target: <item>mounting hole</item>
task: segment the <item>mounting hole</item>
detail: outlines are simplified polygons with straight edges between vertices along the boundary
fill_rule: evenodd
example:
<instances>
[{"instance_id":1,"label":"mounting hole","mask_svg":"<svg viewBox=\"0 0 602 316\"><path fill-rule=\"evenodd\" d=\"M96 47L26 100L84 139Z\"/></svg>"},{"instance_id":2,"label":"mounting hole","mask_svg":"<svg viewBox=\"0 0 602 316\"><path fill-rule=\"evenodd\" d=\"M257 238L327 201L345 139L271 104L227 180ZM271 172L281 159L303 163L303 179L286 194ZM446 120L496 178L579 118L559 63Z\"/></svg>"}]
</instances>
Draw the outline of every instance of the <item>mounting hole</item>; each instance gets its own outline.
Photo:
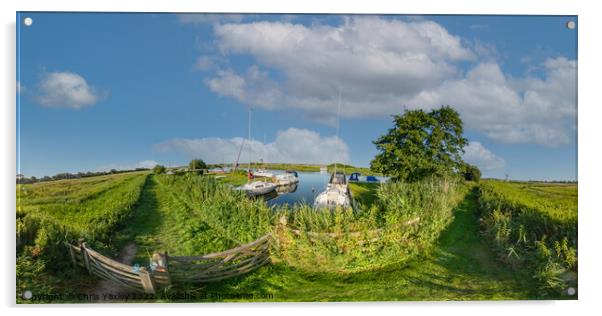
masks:
<instances>
[{"instance_id":1,"label":"mounting hole","mask_svg":"<svg viewBox=\"0 0 602 316\"><path fill-rule=\"evenodd\" d=\"M566 23L566 27L571 30L575 28L576 24L574 21L569 21Z\"/></svg>"},{"instance_id":2,"label":"mounting hole","mask_svg":"<svg viewBox=\"0 0 602 316\"><path fill-rule=\"evenodd\" d=\"M567 291L567 294L571 296L575 295L576 293L576 289L572 287L569 287Z\"/></svg>"},{"instance_id":3,"label":"mounting hole","mask_svg":"<svg viewBox=\"0 0 602 316\"><path fill-rule=\"evenodd\" d=\"M31 291L27 290L22 293L22 297L27 300L31 299L32 297L33 296Z\"/></svg>"},{"instance_id":4,"label":"mounting hole","mask_svg":"<svg viewBox=\"0 0 602 316\"><path fill-rule=\"evenodd\" d=\"M23 22L25 26L30 26L34 23L33 22L32 18L28 17L27 17L25 18L24 18Z\"/></svg>"}]
</instances>

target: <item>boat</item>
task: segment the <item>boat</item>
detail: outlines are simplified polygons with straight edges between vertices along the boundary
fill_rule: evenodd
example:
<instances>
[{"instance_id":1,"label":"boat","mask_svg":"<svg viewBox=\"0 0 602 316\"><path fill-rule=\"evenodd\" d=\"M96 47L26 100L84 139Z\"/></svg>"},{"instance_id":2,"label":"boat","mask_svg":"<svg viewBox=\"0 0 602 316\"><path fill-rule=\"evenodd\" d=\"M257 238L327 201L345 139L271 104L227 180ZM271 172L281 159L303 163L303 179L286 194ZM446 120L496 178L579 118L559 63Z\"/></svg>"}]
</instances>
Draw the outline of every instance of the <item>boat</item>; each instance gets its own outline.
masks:
<instances>
[{"instance_id":1,"label":"boat","mask_svg":"<svg viewBox=\"0 0 602 316\"><path fill-rule=\"evenodd\" d=\"M269 196L277 196L277 193L275 192L277 185L273 183L269 182L261 181L250 181L257 176L257 173L253 173L251 169L251 163L249 159L247 172L248 178L248 183L235 188L237 190L244 191L248 197ZM251 142L251 110L249 107L248 126L248 141ZM238 154L236 165L238 165L238 161L242 150L242 144ZM244 139L243 142L244 145Z\"/></svg>"},{"instance_id":2,"label":"boat","mask_svg":"<svg viewBox=\"0 0 602 316\"><path fill-rule=\"evenodd\" d=\"M273 193L276 189L277 185L273 183L262 181L255 181L239 186L234 189L237 190L244 191L248 197L256 197L266 195Z\"/></svg>"},{"instance_id":3,"label":"boat","mask_svg":"<svg viewBox=\"0 0 602 316\"><path fill-rule=\"evenodd\" d=\"M327 167L325 166L320 166L320 173L327 173Z\"/></svg>"},{"instance_id":4,"label":"boat","mask_svg":"<svg viewBox=\"0 0 602 316\"><path fill-rule=\"evenodd\" d=\"M367 176L366 178L366 182L380 182L378 178L374 176Z\"/></svg>"},{"instance_id":5,"label":"boat","mask_svg":"<svg viewBox=\"0 0 602 316\"><path fill-rule=\"evenodd\" d=\"M331 175L330 180L325 190L319 194L317 196L314 201L314 208L319 209L333 209L337 207L342 207L344 208L351 207L351 195L347 184L347 180L345 174L341 172L336 172Z\"/></svg>"},{"instance_id":6,"label":"boat","mask_svg":"<svg viewBox=\"0 0 602 316\"><path fill-rule=\"evenodd\" d=\"M264 177L271 178L275 175L274 174L270 172L265 169L258 169L253 172L253 173L255 177Z\"/></svg>"},{"instance_id":7,"label":"boat","mask_svg":"<svg viewBox=\"0 0 602 316\"><path fill-rule=\"evenodd\" d=\"M345 208L352 207L352 200L350 191L347 184L347 178L343 172L337 172L337 164L335 161L334 166L334 171L331 176L328 184L325 190L317 195L314 201L314 208L319 209L332 209L337 207L341 207ZM341 99L341 93L339 89L338 107L337 114L336 135L338 139L340 126L339 119L340 121Z\"/></svg>"},{"instance_id":8,"label":"boat","mask_svg":"<svg viewBox=\"0 0 602 316\"><path fill-rule=\"evenodd\" d=\"M359 177L360 179L361 174L357 172L355 172L351 174L349 178L349 182L358 182L360 181Z\"/></svg>"},{"instance_id":9,"label":"boat","mask_svg":"<svg viewBox=\"0 0 602 316\"><path fill-rule=\"evenodd\" d=\"M275 179L275 183L280 186L287 186L293 184L299 183L298 174L296 171L288 170L283 174L279 174L274 177Z\"/></svg>"}]
</instances>

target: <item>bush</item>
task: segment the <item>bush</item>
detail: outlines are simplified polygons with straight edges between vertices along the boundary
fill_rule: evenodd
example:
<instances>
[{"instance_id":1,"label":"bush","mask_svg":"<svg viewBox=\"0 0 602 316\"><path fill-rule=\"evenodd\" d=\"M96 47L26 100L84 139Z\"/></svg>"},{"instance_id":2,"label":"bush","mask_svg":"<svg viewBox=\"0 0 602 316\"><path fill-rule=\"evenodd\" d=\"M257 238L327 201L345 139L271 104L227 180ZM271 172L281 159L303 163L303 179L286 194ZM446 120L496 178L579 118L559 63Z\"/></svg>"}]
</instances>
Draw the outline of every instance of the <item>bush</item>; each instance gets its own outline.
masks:
<instances>
[{"instance_id":1,"label":"bush","mask_svg":"<svg viewBox=\"0 0 602 316\"><path fill-rule=\"evenodd\" d=\"M207 169L207 166L205 162L201 159L194 159L189 162L189 169L192 170L202 170Z\"/></svg>"},{"instance_id":2,"label":"bush","mask_svg":"<svg viewBox=\"0 0 602 316\"><path fill-rule=\"evenodd\" d=\"M160 165L156 165L152 170L153 170L153 173L157 174L161 174L165 173L166 169L164 166Z\"/></svg>"},{"instance_id":3,"label":"bush","mask_svg":"<svg viewBox=\"0 0 602 316\"><path fill-rule=\"evenodd\" d=\"M462 172L461 173L463 177L466 181L479 181L481 177L481 172L479 168L473 165L472 165L465 163L462 168Z\"/></svg>"}]
</instances>

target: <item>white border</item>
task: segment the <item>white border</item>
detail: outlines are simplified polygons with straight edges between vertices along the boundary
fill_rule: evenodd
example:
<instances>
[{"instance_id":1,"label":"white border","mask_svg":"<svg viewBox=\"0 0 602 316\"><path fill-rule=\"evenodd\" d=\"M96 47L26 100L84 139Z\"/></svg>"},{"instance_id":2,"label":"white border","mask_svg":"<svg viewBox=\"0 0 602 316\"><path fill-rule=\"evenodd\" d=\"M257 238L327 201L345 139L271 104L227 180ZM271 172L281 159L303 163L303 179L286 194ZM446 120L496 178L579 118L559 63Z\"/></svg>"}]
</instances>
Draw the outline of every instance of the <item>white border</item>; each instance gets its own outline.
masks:
<instances>
[{"instance_id":1,"label":"white border","mask_svg":"<svg viewBox=\"0 0 602 316\"><path fill-rule=\"evenodd\" d=\"M134 304L124 306L122 312L154 315L168 313L164 308L178 307L180 313L220 313L227 312L280 315L284 314L343 313L347 314L386 313L432 314L493 315L523 314L572 315L594 311L602 283L599 274L601 261L598 230L602 222L598 205L594 199L601 176L599 164L600 144L598 135L602 135L599 122L602 117L599 90L600 64L598 60L602 54L599 37L595 35L596 30L602 29L602 16L595 6L595 1L567 1L553 0L541 1L507 0L503 1L479 0L389 1L385 0L295 1L258 0L254 1L210 1L203 3L180 0L158 1L132 1L114 0L78 2L65 0L11 0L0 2L3 26L2 33L1 60L4 73L0 78L1 95L6 97L2 111L2 158L1 189L5 215L4 228L1 234L5 246L0 292L4 308L14 305L14 227L15 183L15 11L51 11L200 12L239 12L326 13L394 13L417 14L515 14L578 15L579 31L579 158L579 269L579 301L535 302L469 302L465 303L433 302L413 302L306 304L242 304L144 305ZM82 312L104 314L111 311L104 310L116 306L92 305L84 311L71 307L49 307L66 315L78 315ZM37 306L29 309L20 308L7 311L30 314L43 312L44 307Z\"/></svg>"}]
</instances>

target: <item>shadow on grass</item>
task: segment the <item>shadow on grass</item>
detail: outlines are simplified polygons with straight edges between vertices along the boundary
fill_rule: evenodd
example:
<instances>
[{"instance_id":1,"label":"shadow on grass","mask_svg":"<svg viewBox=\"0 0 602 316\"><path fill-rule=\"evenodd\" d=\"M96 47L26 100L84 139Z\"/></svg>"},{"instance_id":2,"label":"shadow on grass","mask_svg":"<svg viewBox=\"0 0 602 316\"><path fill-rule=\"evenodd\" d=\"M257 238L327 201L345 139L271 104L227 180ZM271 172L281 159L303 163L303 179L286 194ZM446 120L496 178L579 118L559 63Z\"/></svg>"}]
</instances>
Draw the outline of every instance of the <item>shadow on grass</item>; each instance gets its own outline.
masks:
<instances>
[{"instance_id":1,"label":"shadow on grass","mask_svg":"<svg viewBox=\"0 0 602 316\"><path fill-rule=\"evenodd\" d=\"M156 243L155 238L160 231L164 218L163 214L159 211L159 207L155 191L157 185L156 181L151 174L145 182L140 198L137 205L133 211L131 218L119 232L116 237L118 249L122 249L127 244L134 242L139 250L147 249L144 247L153 247ZM141 255L146 259L148 254L140 251L136 259L142 260Z\"/></svg>"}]
</instances>

